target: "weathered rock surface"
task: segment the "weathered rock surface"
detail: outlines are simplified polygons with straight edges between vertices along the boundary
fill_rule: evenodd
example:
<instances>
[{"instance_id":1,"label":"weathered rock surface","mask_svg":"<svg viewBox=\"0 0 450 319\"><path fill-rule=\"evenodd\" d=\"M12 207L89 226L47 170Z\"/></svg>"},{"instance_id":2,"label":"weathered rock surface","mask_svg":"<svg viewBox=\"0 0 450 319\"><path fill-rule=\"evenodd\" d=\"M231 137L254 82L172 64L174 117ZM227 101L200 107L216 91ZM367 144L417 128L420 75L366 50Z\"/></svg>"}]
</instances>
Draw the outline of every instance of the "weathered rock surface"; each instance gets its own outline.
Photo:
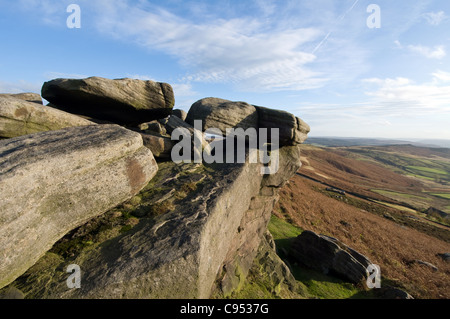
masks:
<instances>
[{"instance_id":1,"label":"weathered rock surface","mask_svg":"<svg viewBox=\"0 0 450 319\"><path fill-rule=\"evenodd\" d=\"M245 280L266 231L272 208L277 198L276 187L262 187L264 177L260 173L261 164L226 164L206 166L202 164L176 164L170 161L160 163L157 175L139 195L139 205L128 212L135 216L141 216L136 226L126 233L98 243L66 261L48 255L26 273L26 285L18 284L28 298L128 298L207 298L218 289L224 294L234 290ZM71 262L80 266L83 274L81 288L68 290L65 281L67 274L63 271ZM276 266L276 272L270 276L277 286L287 276L286 268ZM113 210L123 211L128 204Z\"/></svg>"},{"instance_id":2,"label":"weathered rock surface","mask_svg":"<svg viewBox=\"0 0 450 319\"><path fill-rule=\"evenodd\" d=\"M265 175L263 182L263 185L267 187L272 187L279 188L284 186L288 181L300 168L302 164L300 160L300 155L301 149L298 144L295 146L287 146L281 147L278 151L278 168L275 172L275 167L273 171L274 173Z\"/></svg>"},{"instance_id":3,"label":"weathered rock surface","mask_svg":"<svg viewBox=\"0 0 450 319\"><path fill-rule=\"evenodd\" d=\"M288 112L264 107L251 105L244 102L234 102L217 98L205 98L194 103L189 110L186 120L190 125L194 125L194 120L202 120L203 127L203 131L209 128L218 128L224 135L227 128L242 128L245 130L249 128L267 128L270 138L271 128L279 128L279 142L281 146L292 146L300 144L305 141L310 130L309 125L299 118Z\"/></svg>"},{"instance_id":4,"label":"weathered rock surface","mask_svg":"<svg viewBox=\"0 0 450 319\"><path fill-rule=\"evenodd\" d=\"M40 95L36 93L30 93L26 92L28 93L23 93L11 94L7 93L3 94L0 94L0 97L11 97L26 101L35 103L43 105L42 100L42 99Z\"/></svg>"},{"instance_id":5,"label":"weathered rock surface","mask_svg":"<svg viewBox=\"0 0 450 319\"><path fill-rule=\"evenodd\" d=\"M450 262L450 253L441 253L439 254L436 255L440 257L445 261L448 262Z\"/></svg>"},{"instance_id":6,"label":"weathered rock surface","mask_svg":"<svg viewBox=\"0 0 450 319\"><path fill-rule=\"evenodd\" d=\"M155 157L162 158L170 158L171 154L171 151L173 147L174 143L170 138L164 136L152 134L145 133L141 133L143 140L144 146L150 149Z\"/></svg>"},{"instance_id":7,"label":"weathered rock surface","mask_svg":"<svg viewBox=\"0 0 450 319\"><path fill-rule=\"evenodd\" d=\"M84 79L57 79L45 82L42 88L42 96L47 100L59 108L72 113L88 116L102 120L107 120L116 123L134 125L165 117L171 114L174 103L174 96L172 87L169 84L150 81L145 81L127 78L114 80L97 77L92 77Z\"/></svg>"},{"instance_id":8,"label":"weathered rock surface","mask_svg":"<svg viewBox=\"0 0 450 319\"><path fill-rule=\"evenodd\" d=\"M0 96L0 137L7 138L15 137L43 131L56 130L68 127L90 125L95 124L87 120L72 114L61 111L53 108L22 100L14 97Z\"/></svg>"},{"instance_id":9,"label":"weathered rock surface","mask_svg":"<svg viewBox=\"0 0 450 319\"><path fill-rule=\"evenodd\" d=\"M0 255L2 259L0 266L0 287L7 285L31 266L60 238L70 230L130 198L140 191L156 173L158 168L151 152L143 146L142 139L139 134L114 125L90 125L28 135L0 141Z\"/></svg>"},{"instance_id":10,"label":"weathered rock surface","mask_svg":"<svg viewBox=\"0 0 450 319\"><path fill-rule=\"evenodd\" d=\"M285 111L272 109L264 107L256 106L258 114L258 124L260 128L279 128L280 145L295 145L303 143L307 139L307 135L310 131L309 125L299 118L290 113Z\"/></svg>"},{"instance_id":11,"label":"weathered rock surface","mask_svg":"<svg viewBox=\"0 0 450 319\"><path fill-rule=\"evenodd\" d=\"M185 140L190 140L191 146L191 154L184 154L183 158L188 160L192 160L195 158L201 158L203 148L208 144L204 137L202 132L174 115L167 118L161 119L159 121L164 127L167 133L173 137L174 137L173 132L178 129L180 129L181 135L180 140L187 139ZM174 145L178 142L174 140Z\"/></svg>"},{"instance_id":12,"label":"weathered rock surface","mask_svg":"<svg viewBox=\"0 0 450 319\"><path fill-rule=\"evenodd\" d=\"M379 298L384 299L414 299L410 294L403 290L395 287L383 287L380 289L376 289L376 294Z\"/></svg>"},{"instance_id":13,"label":"weathered rock surface","mask_svg":"<svg viewBox=\"0 0 450 319\"><path fill-rule=\"evenodd\" d=\"M311 231L303 231L293 242L289 254L293 257L300 263L308 267L319 270L326 274L333 273L338 275L354 283L358 283L367 278L368 274L366 270L371 263L366 257L333 238L323 235L319 235Z\"/></svg>"},{"instance_id":14,"label":"weathered rock surface","mask_svg":"<svg viewBox=\"0 0 450 319\"><path fill-rule=\"evenodd\" d=\"M22 290L26 298L208 298L214 292L229 294L244 281L258 253L265 254L259 248L264 240L271 212L278 197L278 190L300 167L299 152L301 146L294 144L280 148L280 164L276 177L261 174L262 163L223 164L160 162L158 173L139 194L108 212L107 225L100 221L104 215L95 218L66 236L12 285ZM274 257L268 270L275 286L281 283L288 284L291 280L287 267ZM66 283L67 274L64 270L72 263L79 265L82 271L81 289L68 289ZM169 134L177 128L185 128L188 135L193 135L195 129L176 115L159 120ZM75 245L81 240L91 242L87 248L77 248L69 255L65 255L68 246ZM126 225L118 228L120 218ZM161 141L148 137L150 143ZM147 137L143 134L144 144Z\"/></svg>"},{"instance_id":15,"label":"weathered rock surface","mask_svg":"<svg viewBox=\"0 0 450 319\"><path fill-rule=\"evenodd\" d=\"M24 294L18 289L14 287L10 287L1 292L0 295L0 299L24 299Z\"/></svg>"},{"instance_id":16,"label":"weathered rock surface","mask_svg":"<svg viewBox=\"0 0 450 319\"><path fill-rule=\"evenodd\" d=\"M217 282L213 296L219 298L230 297L237 287L241 287L247 279L247 272L254 272L256 275L263 276L262 280L270 282L266 285L272 288L271 294L279 297L280 290L285 290L293 292L299 292L300 288L287 265L280 259L276 252L274 243L271 235L266 229L266 233L262 235L260 231L256 237L261 240L259 246L256 252L256 257L253 252L250 256L254 256L253 260L242 255L246 250L240 249L237 256L232 256L231 249L229 253L231 259L227 259L223 267L222 272L218 277ZM251 267L247 264L250 260ZM243 256L245 259L246 264L244 264Z\"/></svg>"},{"instance_id":17,"label":"weathered rock surface","mask_svg":"<svg viewBox=\"0 0 450 319\"><path fill-rule=\"evenodd\" d=\"M155 120L154 121L143 123L139 125L139 129L144 132L147 133L156 133L162 135L166 135L167 133L165 127L159 122Z\"/></svg>"},{"instance_id":18,"label":"weathered rock surface","mask_svg":"<svg viewBox=\"0 0 450 319\"><path fill-rule=\"evenodd\" d=\"M187 117L187 113L183 110L179 109L174 109L172 113L172 115L176 116L182 120L185 121Z\"/></svg>"},{"instance_id":19,"label":"weathered rock surface","mask_svg":"<svg viewBox=\"0 0 450 319\"><path fill-rule=\"evenodd\" d=\"M204 131L211 128L216 128L220 130L225 134L227 128L242 128L245 130L250 127L254 128L258 128L258 115L254 106L244 102L234 102L217 98L206 98L198 101L192 105L187 115L186 122L194 126L194 120L202 120L203 127L202 130Z\"/></svg>"}]
</instances>

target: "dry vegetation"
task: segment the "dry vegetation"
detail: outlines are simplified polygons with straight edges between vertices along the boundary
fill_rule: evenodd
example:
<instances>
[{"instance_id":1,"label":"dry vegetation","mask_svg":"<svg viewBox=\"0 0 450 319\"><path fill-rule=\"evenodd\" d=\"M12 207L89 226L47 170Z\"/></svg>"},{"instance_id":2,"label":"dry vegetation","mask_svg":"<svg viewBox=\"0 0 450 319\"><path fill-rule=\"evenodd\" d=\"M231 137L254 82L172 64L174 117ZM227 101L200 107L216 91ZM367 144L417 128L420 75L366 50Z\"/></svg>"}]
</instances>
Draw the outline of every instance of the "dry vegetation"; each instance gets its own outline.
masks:
<instances>
[{"instance_id":1,"label":"dry vegetation","mask_svg":"<svg viewBox=\"0 0 450 319\"><path fill-rule=\"evenodd\" d=\"M450 298L450 265L436 254L450 252L450 245L448 239L449 230L442 228L437 236L427 228L422 229L418 228L414 229L407 224L384 218L382 214L376 214L360 207L354 206L350 196L342 197L330 195L325 190L326 186L297 175L281 190L279 202L274 210L274 214L305 230L310 230L334 237L364 254L374 263L380 265L384 284L392 284L403 288L416 298ZM368 186L387 184L401 185L404 189L417 187L414 181L373 163L346 158L339 154L311 149L303 153L302 161L310 168L308 174L323 175L324 180L333 179L337 184L353 191L371 193L366 189L360 186L362 181ZM368 206L376 208L377 212L385 210L389 215L395 213L404 214L406 213L367 201ZM426 261L436 266L439 270L434 272L431 268L412 262L416 260ZM300 171L304 173L309 170L304 167ZM358 184L353 181L356 177Z\"/></svg>"}]
</instances>

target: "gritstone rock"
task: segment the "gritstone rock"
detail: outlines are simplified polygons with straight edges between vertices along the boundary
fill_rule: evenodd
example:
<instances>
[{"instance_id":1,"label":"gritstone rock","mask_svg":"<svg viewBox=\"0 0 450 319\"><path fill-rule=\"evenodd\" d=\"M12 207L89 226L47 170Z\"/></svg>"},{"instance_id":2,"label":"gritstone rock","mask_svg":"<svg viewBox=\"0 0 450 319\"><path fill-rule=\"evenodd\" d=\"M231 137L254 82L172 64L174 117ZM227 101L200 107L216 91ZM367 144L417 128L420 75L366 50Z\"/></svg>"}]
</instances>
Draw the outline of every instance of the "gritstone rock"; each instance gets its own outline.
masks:
<instances>
[{"instance_id":1,"label":"gritstone rock","mask_svg":"<svg viewBox=\"0 0 450 319\"><path fill-rule=\"evenodd\" d=\"M68 112L88 116L102 120L107 120L115 123L133 125L165 117L171 114L175 101L172 87L168 84L151 81L145 81L125 78L112 80L99 77L92 77L84 79L57 79L45 82L42 88L42 96L54 105Z\"/></svg>"},{"instance_id":2,"label":"gritstone rock","mask_svg":"<svg viewBox=\"0 0 450 319\"><path fill-rule=\"evenodd\" d=\"M63 235L93 217L103 213L130 198L140 191L156 173L158 168L150 150L143 146L141 135L115 125L92 125L38 133L0 141L0 255L2 259L0 266L0 287L7 285L31 266Z\"/></svg>"}]
</instances>

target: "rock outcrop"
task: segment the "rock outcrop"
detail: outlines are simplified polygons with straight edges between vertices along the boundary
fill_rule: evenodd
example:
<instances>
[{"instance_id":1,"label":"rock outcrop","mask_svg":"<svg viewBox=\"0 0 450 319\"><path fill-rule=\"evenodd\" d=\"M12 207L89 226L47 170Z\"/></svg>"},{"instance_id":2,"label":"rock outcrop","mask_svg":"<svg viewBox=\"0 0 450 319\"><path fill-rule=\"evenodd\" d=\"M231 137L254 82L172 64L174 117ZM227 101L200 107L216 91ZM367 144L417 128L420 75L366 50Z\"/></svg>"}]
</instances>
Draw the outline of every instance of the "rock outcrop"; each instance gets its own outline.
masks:
<instances>
[{"instance_id":1,"label":"rock outcrop","mask_svg":"<svg viewBox=\"0 0 450 319\"><path fill-rule=\"evenodd\" d=\"M145 81L127 78L111 80L98 77L91 77L84 79L57 79L45 82L42 88L42 96L52 104L61 109L71 113L83 115L102 120L105 120L120 124L134 125L165 117L171 114L175 101L172 87L169 84L151 81Z\"/></svg>"},{"instance_id":2,"label":"rock outcrop","mask_svg":"<svg viewBox=\"0 0 450 319\"><path fill-rule=\"evenodd\" d=\"M280 140L280 145L297 145L302 143L307 139L307 135L310 131L309 125L299 118L288 112L280 110L276 110L260 106L256 106L258 113L258 121L259 127L264 128L280 128L279 136Z\"/></svg>"},{"instance_id":3,"label":"rock outcrop","mask_svg":"<svg viewBox=\"0 0 450 319\"><path fill-rule=\"evenodd\" d=\"M144 145L151 150L153 155L158 158L169 159L171 155L171 151L173 147L174 143L170 138L161 135L141 133Z\"/></svg>"},{"instance_id":4,"label":"rock outcrop","mask_svg":"<svg viewBox=\"0 0 450 319\"><path fill-rule=\"evenodd\" d=\"M234 102L222 99L214 98L205 98L193 104L188 113L186 120L190 125L194 125L194 120L198 119L202 120L203 126L203 130L210 128L218 128L224 135L227 128L241 128L245 130L252 127L257 129L261 128L265 128L269 129L269 135L271 128L279 128L279 139L280 145L284 146L288 145L292 146L300 144L305 141L310 130L309 125L299 118L288 112L264 107L251 105L244 102Z\"/></svg>"},{"instance_id":5,"label":"rock outcrop","mask_svg":"<svg viewBox=\"0 0 450 319\"><path fill-rule=\"evenodd\" d=\"M294 280L287 267L272 250L267 251L267 228L273 207L278 198L278 191L300 167L300 145L310 128L303 122L286 112L257 107L246 103L210 98L196 102L184 122L184 114L167 116L172 112L173 94L167 86L153 82L91 78L82 80L55 80L45 83L42 90L43 97L60 108L79 114L136 127L135 132L113 125L95 125L34 134L3 141L0 146L1 194L6 199L1 201L0 253L8 257L7 263L0 265L0 288L25 271L11 286L20 290L26 298L208 298L213 294L228 296L242 285L256 257L260 259L269 258L267 266L270 281L277 287L281 285L294 286ZM186 135L198 134L192 125L195 120L203 120L203 131L209 128L279 128L282 143L273 143L271 154L277 154L277 171L265 170L267 163L246 161L242 163L160 161L157 167L149 148L158 158L167 158L177 142L168 137L176 128L183 128ZM77 264L82 272L80 289L69 289L66 282L68 264ZM138 125L155 119L159 121L139 127L149 131L139 131ZM207 148L208 142L202 138L200 153ZM248 146L244 155L248 159L250 153ZM270 116L277 120L270 124Z\"/></svg>"},{"instance_id":6,"label":"rock outcrop","mask_svg":"<svg viewBox=\"0 0 450 319\"><path fill-rule=\"evenodd\" d=\"M90 125L95 124L87 120L72 114L68 113L46 106L40 105L36 103L30 102L10 96L0 96L0 137L5 138L10 138L43 131L56 130L68 127Z\"/></svg>"},{"instance_id":7,"label":"rock outcrop","mask_svg":"<svg viewBox=\"0 0 450 319\"><path fill-rule=\"evenodd\" d=\"M311 231L303 231L293 242L289 254L298 262L308 267L319 270L326 274L333 273L353 283L358 283L367 278L368 274L366 269L371 263L365 256L345 245L334 238L323 235L319 235Z\"/></svg>"},{"instance_id":8,"label":"rock outcrop","mask_svg":"<svg viewBox=\"0 0 450 319\"><path fill-rule=\"evenodd\" d=\"M28 92L27 93L23 93L9 94L11 93L0 94L0 98L3 97L11 97L22 100L35 103L42 105L42 99L40 95L36 93L32 93Z\"/></svg>"},{"instance_id":9,"label":"rock outcrop","mask_svg":"<svg viewBox=\"0 0 450 319\"><path fill-rule=\"evenodd\" d=\"M34 264L56 241L68 232L91 218L103 213L132 197L142 189L156 173L158 168L151 152L143 146L141 135L115 125L90 125L28 135L0 141L0 254L2 261L0 265L0 287L8 284Z\"/></svg>"},{"instance_id":10,"label":"rock outcrop","mask_svg":"<svg viewBox=\"0 0 450 319\"><path fill-rule=\"evenodd\" d=\"M244 102L234 102L217 98L206 98L198 101L191 106L187 115L186 122L191 125L194 125L194 120L202 120L203 127L203 131L212 128L220 129L224 135L227 128L242 128L245 130L250 127L254 128L258 128L258 115L254 106Z\"/></svg>"}]
</instances>

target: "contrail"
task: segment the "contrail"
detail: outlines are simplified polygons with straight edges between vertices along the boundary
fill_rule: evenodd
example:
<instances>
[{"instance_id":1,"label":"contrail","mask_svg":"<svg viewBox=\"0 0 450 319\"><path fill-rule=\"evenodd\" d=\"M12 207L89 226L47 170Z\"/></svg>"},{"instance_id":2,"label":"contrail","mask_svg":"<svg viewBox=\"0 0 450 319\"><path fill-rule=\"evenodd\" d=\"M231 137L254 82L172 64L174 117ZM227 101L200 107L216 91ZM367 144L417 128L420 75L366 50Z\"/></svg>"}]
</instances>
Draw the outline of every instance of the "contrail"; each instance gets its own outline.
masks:
<instances>
[{"instance_id":1,"label":"contrail","mask_svg":"<svg viewBox=\"0 0 450 319\"><path fill-rule=\"evenodd\" d=\"M319 50L322 45L326 42L332 33L332 31L330 31L315 48L312 52L312 54L316 54L314 53ZM346 15L350 13L359 1L360 0L356 0L348 10L336 20L339 22L343 20L346 16Z\"/></svg>"}]
</instances>

